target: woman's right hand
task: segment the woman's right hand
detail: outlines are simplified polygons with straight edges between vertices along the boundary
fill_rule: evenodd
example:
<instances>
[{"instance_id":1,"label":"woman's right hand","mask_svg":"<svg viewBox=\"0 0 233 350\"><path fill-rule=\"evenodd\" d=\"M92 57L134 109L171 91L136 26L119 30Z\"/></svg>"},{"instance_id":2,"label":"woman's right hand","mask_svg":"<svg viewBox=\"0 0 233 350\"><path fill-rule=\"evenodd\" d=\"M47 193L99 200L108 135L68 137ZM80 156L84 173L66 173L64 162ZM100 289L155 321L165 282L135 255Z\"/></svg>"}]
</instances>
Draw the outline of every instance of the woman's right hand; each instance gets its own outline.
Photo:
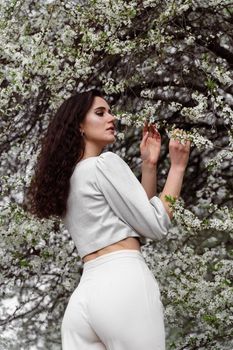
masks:
<instances>
[{"instance_id":1,"label":"woman's right hand","mask_svg":"<svg viewBox=\"0 0 233 350\"><path fill-rule=\"evenodd\" d=\"M191 141L190 140L186 140L185 144L182 144L179 140L175 139L176 135L181 135L188 138L188 135L183 130L179 129L175 129L173 133L174 136L170 138L169 147L169 154L171 162L171 167L172 167L178 170L185 170L188 163L191 145Z\"/></svg>"}]
</instances>

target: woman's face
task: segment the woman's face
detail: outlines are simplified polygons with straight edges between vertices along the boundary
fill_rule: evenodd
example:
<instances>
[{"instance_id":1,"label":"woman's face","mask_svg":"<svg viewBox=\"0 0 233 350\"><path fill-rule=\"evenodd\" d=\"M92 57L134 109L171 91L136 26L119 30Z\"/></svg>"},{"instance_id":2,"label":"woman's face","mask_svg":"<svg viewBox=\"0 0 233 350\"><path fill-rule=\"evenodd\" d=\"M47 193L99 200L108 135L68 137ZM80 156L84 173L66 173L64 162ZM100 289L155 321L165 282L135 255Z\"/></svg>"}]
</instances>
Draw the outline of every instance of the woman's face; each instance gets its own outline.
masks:
<instances>
[{"instance_id":1,"label":"woman's face","mask_svg":"<svg viewBox=\"0 0 233 350\"><path fill-rule=\"evenodd\" d=\"M97 95L94 99L92 106L88 112L84 120L80 125L80 129L84 132L85 141L89 143L93 143L97 144L102 147L110 143L115 142L116 127L115 123L116 117L112 114L109 106L107 102L102 98ZM114 128L114 130L110 129L109 130L110 126Z\"/></svg>"}]
</instances>

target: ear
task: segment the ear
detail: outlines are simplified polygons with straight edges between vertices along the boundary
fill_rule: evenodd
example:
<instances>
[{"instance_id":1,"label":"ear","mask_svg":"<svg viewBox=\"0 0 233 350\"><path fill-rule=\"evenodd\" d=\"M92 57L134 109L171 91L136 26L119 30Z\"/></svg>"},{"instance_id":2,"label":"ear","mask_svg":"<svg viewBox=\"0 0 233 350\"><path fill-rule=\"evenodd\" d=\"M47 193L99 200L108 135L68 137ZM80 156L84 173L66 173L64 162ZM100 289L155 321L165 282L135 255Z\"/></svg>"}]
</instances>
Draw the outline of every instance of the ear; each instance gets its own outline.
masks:
<instances>
[{"instance_id":1,"label":"ear","mask_svg":"<svg viewBox=\"0 0 233 350\"><path fill-rule=\"evenodd\" d=\"M83 127L83 122L82 122L80 123L79 124L79 129L80 131L84 130Z\"/></svg>"}]
</instances>

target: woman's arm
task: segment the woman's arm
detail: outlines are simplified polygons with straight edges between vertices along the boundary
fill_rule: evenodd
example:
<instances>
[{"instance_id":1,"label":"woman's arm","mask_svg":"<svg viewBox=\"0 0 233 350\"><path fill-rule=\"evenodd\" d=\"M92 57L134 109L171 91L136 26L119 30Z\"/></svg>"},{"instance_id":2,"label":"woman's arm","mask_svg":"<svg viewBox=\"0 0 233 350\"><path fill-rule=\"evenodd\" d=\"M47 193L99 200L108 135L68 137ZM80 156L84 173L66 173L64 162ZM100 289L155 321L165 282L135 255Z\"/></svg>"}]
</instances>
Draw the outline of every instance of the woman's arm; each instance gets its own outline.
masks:
<instances>
[{"instance_id":1,"label":"woman's arm","mask_svg":"<svg viewBox=\"0 0 233 350\"><path fill-rule=\"evenodd\" d=\"M191 144L187 137L185 131L179 129L175 129L169 143L169 154L171 162L171 166L168 175L164 188L159 197L165 208L167 213L171 219L173 215L171 208L168 201L166 201L166 195L178 198L180 194L186 167L188 162ZM156 195L157 190L157 165L161 144L161 137L156 128L152 125L150 128L150 133L145 133L149 129L146 123L143 130L143 137L140 144L141 158L143 159L142 166L142 174L141 183L149 199ZM182 139L186 138L186 142L184 144L177 140L182 135Z\"/></svg>"},{"instance_id":2,"label":"woman's arm","mask_svg":"<svg viewBox=\"0 0 233 350\"><path fill-rule=\"evenodd\" d=\"M148 164L144 161L143 160L141 167L142 171L141 182L142 185L147 194L148 198L150 199L157 194L157 165L152 165Z\"/></svg>"},{"instance_id":3,"label":"woman's arm","mask_svg":"<svg viewBox=\"0 0 233 350\"><path fill-rule=\"evenodd\" d=\"M188 163L191 144L192 143L188 140L183 144L175 138L177 132L178 136L181 132L185 138L186 135L185 132L178 129L176 129L174 133L174 138L171 138L169 144L169 154L171 162L171 166L168 175L165 185L159 197L163 203L164 206L171 220L174 215L168 201L166 201L165 196L171 196L177 199L180 195L182 185L186 167Z\"/></svg>"},{"instance_id":4,"label":"woman's arm","mask_svg":"<svg viewBox=\"0 0 233 350\"><path fill-rule=\"evenodd\" d=\"M173 213L168 201L166 201L165 196L168 195L173 197L178 198L180 194L183 181L183 178L185 173L185 169L175 169L177 168L171 166L168 175L165 185L162 192L160 193L159 197L163 203L164 206L171 220L173 216Z\"/></svg>"},{"instance_id":5,"label":"woman's arm","mask_svg":"<svg viewBox=\"0 0 233 350\"><path fill-rule=\"evenodd\" d=\"M169 217L163 204L159 197L153 196L149 201L147 194L137 178L128 165L122 158L112 152L108 151L101 154L96 160L95 179L94 186L105 198L112 211L119 219L121 221L129 226L140 235L155 240L163 238L167 233L171 223ZM103 216L103 221L105 220Z\"/></svg>"},{"instance_id":6,"label":"woman's arm","mask_svg":"<svg viewBox=\"0 0 233 350\"><path fill-rule=\"evenodd\" d=\"M157 191L157 165L159 157L161 145L161 137L156 127L152 124L150 125L146 122L143 129L143 137L140 146L141 157L143 161L141 167L142 172L141 183L149 199L156 195Z\"/></svg>"},{"instance_id":7,"label":"woman's arm","mask_svg":"<svg viewBox=\"0 0 233 350\"><path fill-rule=\"evenodd\" d=\"M185 173L185 169L177 168L173 167L170 168L166 182L162 192L160 193L159 197L163 203L164 206L171 220L173 214L169 204L170 203L166 201L165 196L168 195L177 198L180 196L181 188L182 188L183 178ZM154 166L149 166L146 164L142 163L142 174L141 183L146 192L149 199L158 194L157 193L156 189L157 181L157 167L153 165Z\"/></svg>"}]
</instances>

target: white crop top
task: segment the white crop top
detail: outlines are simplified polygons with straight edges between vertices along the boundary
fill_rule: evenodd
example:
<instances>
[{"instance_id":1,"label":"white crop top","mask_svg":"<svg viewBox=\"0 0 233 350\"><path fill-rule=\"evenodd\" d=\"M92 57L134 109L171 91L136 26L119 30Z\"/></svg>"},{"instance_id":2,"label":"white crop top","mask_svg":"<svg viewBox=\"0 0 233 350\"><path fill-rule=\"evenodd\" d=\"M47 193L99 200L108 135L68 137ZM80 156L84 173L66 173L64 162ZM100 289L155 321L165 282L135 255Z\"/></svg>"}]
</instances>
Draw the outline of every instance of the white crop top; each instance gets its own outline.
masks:
<instances>
[{"instance_id":1,"label":"white crop top","mask_svg":"<svg viewBox=\"0 0 233 350\"><path fill-rule=\"evenodd\" d=\"M154 240L160 239L166 235L171 223L170 219L161 200L156 195L149 200L143 187L126 162L119 156L111 151L107 151L95 157L91 157L81 160L75 167L72 175L70 179L70 189L67 204L67 211L64 219L64 223L70 234L75 244L81 258L91 253L128 237L138 237L142 246L147 243L147 238Z\"/></svg>"}]
</instances>

